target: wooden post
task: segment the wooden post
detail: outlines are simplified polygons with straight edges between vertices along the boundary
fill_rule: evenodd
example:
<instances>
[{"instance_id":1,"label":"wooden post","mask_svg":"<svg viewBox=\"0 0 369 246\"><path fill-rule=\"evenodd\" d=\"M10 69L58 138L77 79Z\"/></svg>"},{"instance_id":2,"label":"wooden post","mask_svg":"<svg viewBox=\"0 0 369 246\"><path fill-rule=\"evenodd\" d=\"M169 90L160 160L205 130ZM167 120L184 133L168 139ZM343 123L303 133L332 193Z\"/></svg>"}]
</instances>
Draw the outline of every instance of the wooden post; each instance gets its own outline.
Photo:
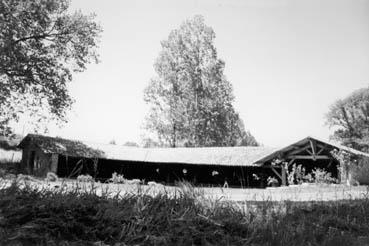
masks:
<instances>
[{"instance_id":1,"label":"wooden post","mask_svg":"<svg viewBox=\"0 0 369 246\"><path fill-rule=\"evenodd\" d=\"M54 173L57 174L58 168L58 159L59 155L54 153L51 156L51 163L49 171Z\"/></svg>"},{"instance_id":2,"label":"wooden post","mask_svg":"<svg viewBox=\"0 0 369 246\"><path fill-rule=\"evenodd\" d=\"M313 157L316 155L316 145L315 141L314 141L310 139L309 141L311 146Z\"/></svg>"},{"instance_id":3,"label":"wooden post","mask_svg":"<svg viewBox=\"0 0 369 246\"><path fill-rule=\"evenodd\" d=\"M282 164L281 170L281 174L282 186L286 186L287 184L286 170L284 166Z\"/></svg>"}]
</instances>

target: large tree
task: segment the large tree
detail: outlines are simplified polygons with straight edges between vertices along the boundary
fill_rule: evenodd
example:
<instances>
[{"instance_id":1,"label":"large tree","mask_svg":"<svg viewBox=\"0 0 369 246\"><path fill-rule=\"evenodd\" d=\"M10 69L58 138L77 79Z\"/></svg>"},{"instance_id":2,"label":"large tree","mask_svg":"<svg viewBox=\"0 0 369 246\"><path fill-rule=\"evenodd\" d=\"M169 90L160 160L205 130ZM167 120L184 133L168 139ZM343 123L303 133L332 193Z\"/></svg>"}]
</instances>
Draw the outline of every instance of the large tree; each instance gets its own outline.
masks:
<instances>
[{"instance_id":1,"label":"large tree","mask_svg":"<svg viewBox=\"0 0 369 246\"><path fill-rule=\"evenodd\" d=\"M78 11L72 13L68 10L70 4L69 0L0 0L0 134L10 133L9 122L18 120L20 116L26 112L35 118L35 122L47 119L53 119L63 123L66 119L66 113L71 106L73 101L68 92L67 85L72 79L72 73L86 70L86 64L92 61L97 61L96 47L102 28L94 21L95 15L85 15Z\"/></svg>"},{"instance_id":2,"label":"large tree","mask_svg":"<svg viewBox=\"0 0 369 246\"><path fill-rule=\"evenodd\" d=\"M160 141L172 147L179 146L216 146L257 145L255 139L244 129L242 121L232 105L234 98L231 84L224 75L224 62L218 58L216 49L214 45L215 34L212 28L206 25L202 16L197 16L184 22L179 28L172 31L167 40L161 42L162 50L154 65L158 77L152 79L144 93L144 99L152 107L146 121L146 127L157 134Z\"/></svg>"},{"instance_id":3,"label":"large tree","mask_svg":"<svg viewBox=\"0 0 369 246\"><path fill-rule=\"evenodd\" d=\"M336 140L339 140L343 144L364 151L369 151L369 88L363 88L355 91L346 98L338 100L333 104L332 104L328 113L326 116L327 120L327 124L335 129L333 136Z\"/></svg>"}]
</instances>

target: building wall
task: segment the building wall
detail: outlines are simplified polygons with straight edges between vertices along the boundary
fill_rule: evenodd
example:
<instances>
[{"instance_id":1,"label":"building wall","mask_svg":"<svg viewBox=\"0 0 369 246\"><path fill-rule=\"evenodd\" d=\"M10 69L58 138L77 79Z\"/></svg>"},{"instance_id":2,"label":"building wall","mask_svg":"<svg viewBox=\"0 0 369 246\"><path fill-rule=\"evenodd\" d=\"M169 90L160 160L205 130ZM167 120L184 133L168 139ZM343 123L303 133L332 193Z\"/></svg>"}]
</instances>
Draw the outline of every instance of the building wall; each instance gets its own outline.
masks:
<instances>
[{"instance_id":1,"label":"building wall","mask_svg":"<svg viewBox=\"0 0 369 246\"><path fill-rule=\"evenodd\" d=\"M51 154L45 154L41 149L34 145L35 144L30 143L29 145L24 147L23 150L21 165L20 171L27 174L31 175L40 176L46 176L47 172L52 171L55 169L55 161L53 166L53 159Z\"/></svg>"}]
</instances>

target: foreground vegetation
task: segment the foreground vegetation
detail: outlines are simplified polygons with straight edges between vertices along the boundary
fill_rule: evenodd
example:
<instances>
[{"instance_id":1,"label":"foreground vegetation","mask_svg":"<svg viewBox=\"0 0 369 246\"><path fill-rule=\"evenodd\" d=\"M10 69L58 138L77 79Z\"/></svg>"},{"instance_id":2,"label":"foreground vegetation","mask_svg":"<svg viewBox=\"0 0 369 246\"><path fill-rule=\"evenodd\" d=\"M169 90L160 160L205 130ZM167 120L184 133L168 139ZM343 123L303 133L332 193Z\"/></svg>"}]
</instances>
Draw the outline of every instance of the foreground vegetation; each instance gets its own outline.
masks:
<instances>
[{"instance_id":1,"label":"foreground vegetation","mask_svg":"<svg viewBox=\"0 0 369 246\"><path fill-rule=\"evenodd\" d=\"M266 201L262 202L248 202L243 204L218 200L207 199L188 185L183 186L180 192L174 197L163 193L153 197L140 192L111 197L108 191L99 196L94 189L85 192L80 189L68 190L37 189L30 186L22 186L15 183L9 187L0 189L0 245L141 245L366 245L369 241L367 234L369 230L369 199L328 202L310 202L298 203L287 202L275 203Z\"/></svg>"}]
</instances>

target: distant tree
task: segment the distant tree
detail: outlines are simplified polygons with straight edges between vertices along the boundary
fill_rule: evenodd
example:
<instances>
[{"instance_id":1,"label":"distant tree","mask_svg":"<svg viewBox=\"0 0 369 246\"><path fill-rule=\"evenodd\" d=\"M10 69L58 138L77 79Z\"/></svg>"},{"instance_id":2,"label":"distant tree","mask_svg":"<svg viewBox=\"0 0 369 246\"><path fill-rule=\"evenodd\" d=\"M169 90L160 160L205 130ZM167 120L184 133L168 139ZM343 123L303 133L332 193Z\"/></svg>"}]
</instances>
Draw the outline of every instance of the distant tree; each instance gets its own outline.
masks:
<instances>
[{"instance_id":1,"label":"distant tree","mask_svg":"<svg viewBox=\"0 0 369 246\"><path fill-rule=\"evenodd\" d=\"M0 136L0 149L11 150L15 150L17 149L17 145L20 143L23 138L23 136L18 134L15 134L10 137L11 136Z\"/></svg>"},{"instance_id":2,"label":"distant tree","mask_svg":"<svg viewBox=\"0 0 369 246\"><path fill-rule=\"evenodd\" d=\"M139 145L135 142L128 141L123 144L124 146L135 147L139 147Z\"/></svg>"},{"instance_id":3,"label":"distant tree","mask_svg":"<svg viewBox=\"0 0 369 246\"><path fill-rule=\"evenodd\" d=\"M69 8L70 0L1 0L0 5L0 134L7 134L11 132L9 125L10 121L17 121L21 115L27 111L29 115L34 117L36 122L41 122L47 120L55 120L60 123L66 121L66 113L70 108L73 101L68 92L67 85L72 79L72 73L84 71L87 63L93 61L97 62L96 46L102 29L94 20L94 15L85 15L78 11L71 14Z\"/></svg>"},{"instance_id":4,"label":"distant tree","mask_svg":"<svg viewBox=\"0 0 369 246\"><path fill-rule=\"evenodd\" d=\"M232 146L252 143L256 144L255 139L244 130L242 121L232 105L234 99L232 86L223 74L225 63L217 57L217 53L214 43L215 34L212 28L205 25L203 17L195 16L194 18L186 21L177 29L173 30L167 40L161 42L162 49L154 66L158 76L152 79L149 85L144 92L144 99L152 107L146 119L146 128L156 133L160 141L172 147L181 146Z\"/></svg>"},{"instance_id":5,"label":"distant tree","mask_svg":"<svg viewBox=\"0 0 369 246\"><path fill-rule=\"evenodd\" d=\"M369 87L361 89L355 91L347 97L336 101L331 107L327 115L326 114L327 123L330 127L335 129L333 137L344 145L364 151L369 151Z\"/></svg>"},{"instance_id":6,"label":"distant tree","mask_svg":"<svg viewBox=\"0 0 369 246\"><path fill-rule=\"evenodd\" d=\"M236 145L238 146L258 146L260 145L258 141L255 138L249 131L244 131L241 135L241 140L239 144Z\"/></svg>"},{"instance_id":7,"label":"distant tree","mask_svg":"<svg viewBox=\"0 0 369 246\"><path fill-rule=\"evenodd\" d=\"M259 144L256 140L254 136L248 131L246 131L242 120L240 119L239 118L238 125L238 131L235 136L234 139L236 139L235 146L259 146Z\"/></svg>"},{"instance_id":8,"label":"distant tree","mask_svg":"<svg viewBox=\"0 0 369 246\"><path fill-rule=\"evenodd\" d=\"M160 145L160 143L156 141L151 138L144 138L142 141L142 146L145 148L154 148L163 147L161 143Z\"/></svg>"},{"instance_id":9,"label":"distant tree","mask_svg":"<svg viewBox=\"0 0 369 246\"><path fill-rule=\"evenodd\" d=\"M109 144L114 145L116 145L116 141L114 139L110 141Z\"/></svg>"}]
</instances>

